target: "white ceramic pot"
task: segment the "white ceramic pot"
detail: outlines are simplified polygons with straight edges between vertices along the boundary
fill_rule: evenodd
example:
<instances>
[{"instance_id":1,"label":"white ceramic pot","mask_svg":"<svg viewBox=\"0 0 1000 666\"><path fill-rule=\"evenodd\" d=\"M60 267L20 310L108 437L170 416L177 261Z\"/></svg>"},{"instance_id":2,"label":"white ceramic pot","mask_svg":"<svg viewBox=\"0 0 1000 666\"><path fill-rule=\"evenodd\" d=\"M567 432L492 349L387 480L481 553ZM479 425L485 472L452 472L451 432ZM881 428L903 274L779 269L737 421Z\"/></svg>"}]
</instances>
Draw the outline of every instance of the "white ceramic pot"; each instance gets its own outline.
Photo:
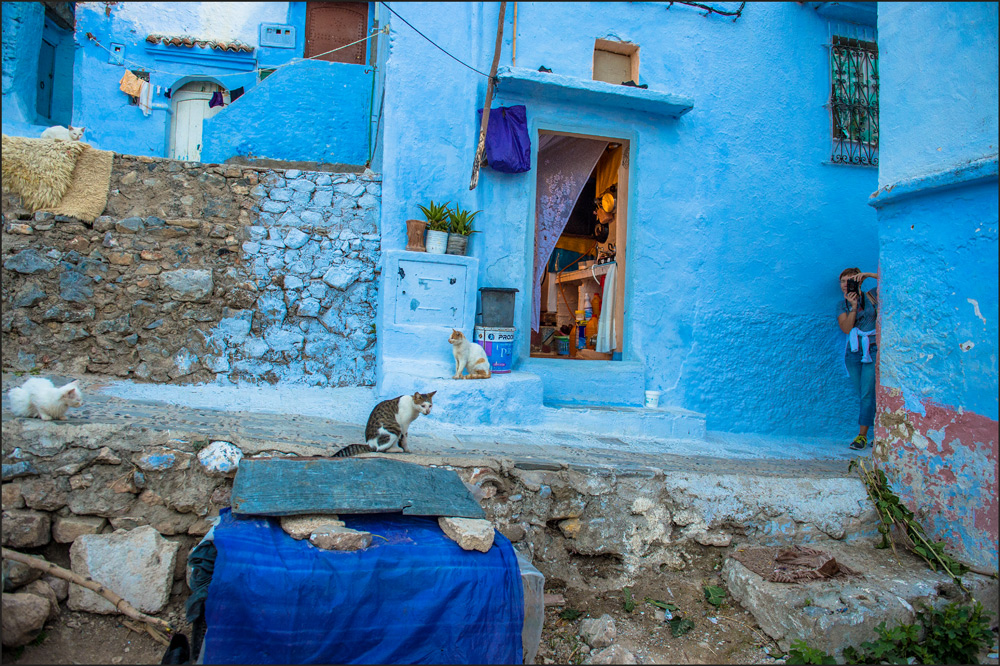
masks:
<instances>
[{"instance_id":1,"label":"white ceramic pot","mask_svg":"<svg viewBox=\"0 0 1000 666\"><path fill-rule=\"evenodd\" d=\"M448 232L428 230L426 238L426 250L428 253L441 254L445 254L447 248Z\"/></svg>"}]
</instances>

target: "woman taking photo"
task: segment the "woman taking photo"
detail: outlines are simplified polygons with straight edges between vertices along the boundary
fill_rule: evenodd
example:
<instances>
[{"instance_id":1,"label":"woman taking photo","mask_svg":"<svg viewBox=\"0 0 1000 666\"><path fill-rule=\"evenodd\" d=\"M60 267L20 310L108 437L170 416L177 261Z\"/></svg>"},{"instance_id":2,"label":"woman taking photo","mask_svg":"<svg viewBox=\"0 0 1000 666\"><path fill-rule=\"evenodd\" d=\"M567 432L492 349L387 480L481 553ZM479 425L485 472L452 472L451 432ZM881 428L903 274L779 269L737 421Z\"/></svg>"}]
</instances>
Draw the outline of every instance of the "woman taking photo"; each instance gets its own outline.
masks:
<instances>
[{"instance_id":1,"label":"woman taking photo","mask_svg":"<svg viewBox=\"0 0 1000 666\"><path fill-rule=\"evenodd\" d=\"M838 308L838 323L842 331L848 335L845 353L845 363L849 374L856 388L860 401L859 432L850 445L850 449L861 450L867 447L869 430L874 424L875 406L875 374L877 354L877 342L875 336L877 313L877 293L875 289L863 293L861 287L866 278L878 279L876 273L863 273L857 268L846 268L840 275L840 285L844 298Z\"/></svg>"}]
</instances>

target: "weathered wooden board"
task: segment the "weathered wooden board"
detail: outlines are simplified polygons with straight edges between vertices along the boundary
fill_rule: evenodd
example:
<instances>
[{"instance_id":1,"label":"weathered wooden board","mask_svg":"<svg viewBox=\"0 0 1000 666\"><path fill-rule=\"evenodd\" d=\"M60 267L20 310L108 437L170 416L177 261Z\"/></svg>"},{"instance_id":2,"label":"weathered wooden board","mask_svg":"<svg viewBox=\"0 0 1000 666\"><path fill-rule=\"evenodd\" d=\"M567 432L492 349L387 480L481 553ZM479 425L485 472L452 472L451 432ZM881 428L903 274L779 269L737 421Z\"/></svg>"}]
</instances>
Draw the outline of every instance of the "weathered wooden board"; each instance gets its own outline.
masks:
<instances>
[{"instance_id":1,"label":"weathered wooden board","mask_svg":"<svg viewBox=\"0 0 1000 666\"><path fill-rule=\"evenodd\" d=\"M279 516L318 513L400 513L414 515L485 518L485 513L454 471L441 468L428 468L417 464L380 458L294 459L246 459L241 462L234 483L231 501L234 514Z\"/></svg>"}]
</instances>

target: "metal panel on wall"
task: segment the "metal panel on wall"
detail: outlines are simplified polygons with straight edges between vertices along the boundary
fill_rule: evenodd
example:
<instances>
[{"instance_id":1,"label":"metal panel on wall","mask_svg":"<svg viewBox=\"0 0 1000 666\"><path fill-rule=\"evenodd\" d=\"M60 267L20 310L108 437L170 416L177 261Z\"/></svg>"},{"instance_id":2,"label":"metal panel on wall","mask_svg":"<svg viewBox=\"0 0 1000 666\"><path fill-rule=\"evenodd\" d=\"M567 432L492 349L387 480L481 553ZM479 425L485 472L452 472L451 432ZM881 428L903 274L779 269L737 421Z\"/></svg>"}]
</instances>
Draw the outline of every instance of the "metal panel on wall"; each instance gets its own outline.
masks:
<instances>
[{"instance_id":1,"label":"metal panel on wall","mask_svg":"<svg viewBox=\"0 0 1000 666\"><path fill-rule=\"evenodd\" d=\"M368 2L309 2L307 6L306 23L306 39L304 57L310 57L325 54L316 59L332 62L339 62L364 65L367 45L363 42L328 53L328 52L356 41L365 37L368 23Z\"/></svg>"}]
</instances>

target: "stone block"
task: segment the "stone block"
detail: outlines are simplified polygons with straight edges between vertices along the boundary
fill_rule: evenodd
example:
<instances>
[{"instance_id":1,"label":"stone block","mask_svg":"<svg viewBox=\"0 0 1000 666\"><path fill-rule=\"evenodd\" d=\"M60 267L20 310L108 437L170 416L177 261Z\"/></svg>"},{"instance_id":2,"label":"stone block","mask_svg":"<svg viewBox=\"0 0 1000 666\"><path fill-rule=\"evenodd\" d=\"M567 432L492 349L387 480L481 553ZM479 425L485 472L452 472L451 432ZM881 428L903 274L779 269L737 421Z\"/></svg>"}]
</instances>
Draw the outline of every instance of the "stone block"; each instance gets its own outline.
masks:
<instances>
[{"instance_id":1,"label":"stone block","mask_svg":"<svg viewBox=\"0 0 1000 666\"><path fill-rule=\"evenodd\" d=\"M202 466L203 471L210 476L233 478L236 473L243 454L240 448L228 442L222 441L213 441L206 447L198 452L197 458Z\"/></svg>"},{"instance_id":2,"label":"stone block","mask_svg":"<svg viewBox=\"0 0 1000 666\"><path fill-rule=\"evenodd\" d=\"M265 199L261 204L261 210L270 213L282 213L286 211L289 205L283 201L269 199Z\"/></svg>"},{"instance_id":3,"label":"stone block","mask_svg":"<svg viewBox=\"0 0 1000 666\"><path fill-rule=\"evenodd\" d=\"M3 510L2 515L2 545L14 548L28 548L44 546L50 542L51 519L48 513L30 510Z\"/></svg>"},{"instance_id":4,"label":"stone block","mask_svg":"<svg viewBox=\"0 0 1000 666\"><path fill-rule=\"evenodd\" d=\"M25 503L29 508L41 511L56 511L67 504L67 493L63 482L58 482L50 476L28 479L22 483L21 490Z\"/></svg>"},{"instance_id":5,"label":"stone block","mask_svg":"<svg viewBox=\"0 0 1000 666\"><path fill-rule=\"evenodd\" d=\"M609 646L614 642L616 635L616 627L613 619L609 614L605 614L598 618L588 618L581 621L579 631L580 635L587 644L592 648L601 648Z\"/></svg>"},{"instance_id":6,"label":"stone block","mask_svg":"<svg viewBox=\"0 0 1000 666\"><path fill-rule=\"evenodd\" d=\"M49 614L47 619L58 616L60 612L59 605L59 600L54 590L45 582L41 580L37 580L22 588L20 592L28 594L33 594L45 600L49 605Z\"/></svg>"},{"instance_id":7,"label":"stone block","mask_svg":"<svg viewBox=\"0 0 1000 666\"><path fill-rule=\"evenodd\" d=\"M36 595L25 593L3 593L2 598L2 642L4 647L12 648L23 646L35 639L44 626L50 612L50 605L47 600Z\"/></svg>"},{"instance_id":8,"label":"stone block","mask_svg":"<svg viewBox=\"0 0 1000 666\"><path fill-rule=\"evenodd\" d=\"M623 646L619 645L613 645L594 653L586 660L582 663L589 664L620 664L633 665L638 663L634 654Z\"/></svg>"},{"instance_id":9,"label":"stone block","mask_svg":"<svg viewBox=\"0 0 1000 666\"><path fill-rule=\"evenodd\" d=\"M339 264L331 267L324 275L322 279L325 283L331 287L341 291L345 290L350 285L357 280L358 274L356 267L344 264Z\"/></svg>"},{"instance_id":10,"label":"stone block","mask_svg":"<svg viewBox=\"0 0 1000 666\"><path fill-rule=\"evenodd\" d=\"M439 517L438 523L443 532L465 550L477 550L481 552L487 552L493 544L494 538L494 529L491 521L480 519L445 517Z\"/></svg>"},{"instance_id":11,"label":"stone block","mask_svg":"<svg viewBox=\"0 0 1000 666\"><path fill-rule=\"evenodd\" d=\"M44 581L54 592L58 601L64 601L68 596L68 592L69 582L65 579L48 574L44 574L40 580Z\"/></svg>"},{"instance_id":12,"label":"stone block","mask_svg":"<svg viewBox=\"0 0 1000 666\"><path fill-rule=\"evenodd\" d=\"M25 504L21 490L21 484L17 483L4 483L2 486L2 510L17 509L23 508Z\"/></svg>"},{"instance_id":13,"label":"stone block","mask_svg":"<svg viewBox=\"0 0 1000 666\"><path fill-rule=\"evenodd\" d=\"M289 184L292 189L298 191L311 193L316 189L316 185L311 181L304 179L300 179L293 181Z\"/></svg>"},{"instance_id":14,"label":"stone block","mask_svg":"<svg viewBox=\"0 0 1000 666\"><path fill-rule=\"evenodd\" d=\"M203 299L212 294L214 285L211 270L197 269L179 269L165 272L160 276L161 284L167 291L170 298L182 301L197 301Z\"/></svg>"},{"instance_id":15,"label":"stone block","mask_svg":"<svg viewBox=\"0 0 1000 666\"><path fill-rule=\"evenodd\" d=\"M12 303L15 307L32 307L46 297L46 293L35 282L26 282L16 293L13 298Z\"/></svg>"},{"instance_id":16,"label":"stone block","mask_svg":"<svg viewBox=\"0 0 1000 666\"><path fill-rule=\"evenodd\" d=\"M309 541L312 545L325 550L354 551L364 549L370 546L373 538L371 533L338 526L324 526L314 531L309 537Z\"/></svg>"},{"instance_id":17,"label":"stone block","mask_svg":"<svg viewBox=\"0 0 1000 666\"><path fill-rule=\"evenodd\" d=\"M86 534L99 534L107 522L105 518L96 516L77 516L72 514L67 516L55 516L52 528L52 538L59 543L72 543L80 536Z\"/></svg>"},{"instance_id":18,"label":"stone block","mask_svg":"<svg viewBox=\"0 0 1000 666\"><path fill-rule=\"evenodd\" d=\"M281 528L294 539L299 540L306 539L316 530L327 527L342 527L346 525L334 514L305 514L307 515L285 516L279 517Z\"/></svg>"},{"instance_id":19,"label":"stone block","mask_svg":"<svg viewBox=\"0 0 1000 666\"><path fill-rule=\"evenodd\" d=\"M133 456L133 463L144 471L162 471L171 470L178 471L188 469L194 456L187 452L161 447Z\"/></svg>"},{"instance_id":20,"label":"stone block","mask_svg":"<svg viewBox=\"0 0 1000 666\"><path fill-rule=\"evenodd\" d=\"M133 234L143 230L145 225L142 218L136 217L130 217L118 221L115 225L116 230L122 233L131 233Z\"/></svg>"},{"instance_id":21,"label":"stone block","mask_svg":"<svg viewBox=\"0 0 1000 666\"><path fill-rule=\"evenodd\" d=\"M3 586L3 592L9 592L14 591L42 577L43 573L41 570L31 567L26 564L12 560L7 559L3 559L2 563L4 588Z\"/></svg>"},{"instance_id":22,"label":"stone block","mask_svg":"<svg viewBox=\"0 0 1000 666\"><path fill-rule=\"evenodd\" d=\"M300 212L300 218L303 223L315 227L324 226L324 218L320 213L313 211L308 210Z\"/></svg>"},{"instance_id":23,"label":"stone block","mask_svg":"<svg viewBox=\"0 0 1000 666\"><path fill-rule=\"evenodd\" d=\"M283 240L286 247L293 249L301 248L309 239L309 235L298 229L293 229L288 232Z\"/></svg>"},{"instance_id":24,"label":"stone block","mask_svg":"<svg viewBox=\"0 0 1000 666\"><path fill-rule=\"evenodd\" d=\"M310 297L304 299L298 304L297 313L299 317L317 317L320 309L320 302L315 298Z\"/></svg>"},{"instance_id":25,"label":"stone block","mask_svg":"<svg viewBox=\"0 0 1000 666\"><path fill-rule=\"evenodd\" d=\"M3 267L8 270L15 271L22 274L31 274L49 271L54 268L56 264L43 256L33 248L28 248L19 252L8 259L4 262Z\"/></svg>"},{"instance_id":26,"label":"stone block","mask_svg":"<svg viewBox=\"0 0 1000 666\"><path fill-rule=\"evenodd\" d=\"M117 531L111 534L97 535L83 535L77 538L70 550L72 570L78 574L92 578L121 596L140 611L147 613L158 613L167 603L172 585L175 560L179 544L166 540L153 527L143 526L130 531ZM68 605L70 609L107 614L116 612L112 604L95 593L79 586L71 585L69 594Z\"/></svg>"}]
</instances>

